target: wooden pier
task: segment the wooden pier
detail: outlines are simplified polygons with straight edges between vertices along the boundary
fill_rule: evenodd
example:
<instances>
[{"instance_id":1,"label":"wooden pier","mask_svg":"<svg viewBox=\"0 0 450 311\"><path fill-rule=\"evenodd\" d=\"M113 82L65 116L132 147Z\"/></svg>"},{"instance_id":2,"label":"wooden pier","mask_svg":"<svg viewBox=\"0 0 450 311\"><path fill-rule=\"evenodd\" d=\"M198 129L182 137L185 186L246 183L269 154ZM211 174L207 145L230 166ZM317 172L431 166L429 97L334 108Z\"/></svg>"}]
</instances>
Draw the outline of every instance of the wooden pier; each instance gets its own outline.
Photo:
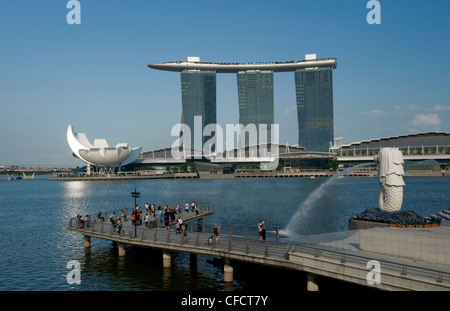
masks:
<instances>
[{"instance_id":1,"label":"wooden pier","mask_svg":"<svg viewBox=\"0 0 450 311\"><path fill-rule=\"evenodd\" d=\"M186 240L183 234L177 234L173 229L137 227L127 224L123 226L120 235L109 222L94 222L80 226L75 219L70 219L67 230L84 236L85 247L90 248L91 238L105 239L117 243L119 256L126 256L126 245L158 249L162 251L162 263L164 267L171 267L171 254L179 252L191 254L191 260L196 261L198 255L203 255L224 258L224 282L233 282L233 261L239 261L307 272L308 276L307 286L308 290L318 290L318 277L323 276L383 290L450 290L450 266L433 264L401 257L386 256L381 253L368 252L354 247L359 241L361 230L349 231L331 243L313 243L315 236L307 237L302 241L294 244L282 241L278 236L263 241L254 236L239 235L225 234L221 232L218 243L207 243L213 232L193 231L193 221L200 221L213 210L203 210L198 214L191 213L182 221L190 224ZM368 264L375 261L381 264L381 282L369 284L368 276L373 272Z\"/></svg>"}]
</instances>

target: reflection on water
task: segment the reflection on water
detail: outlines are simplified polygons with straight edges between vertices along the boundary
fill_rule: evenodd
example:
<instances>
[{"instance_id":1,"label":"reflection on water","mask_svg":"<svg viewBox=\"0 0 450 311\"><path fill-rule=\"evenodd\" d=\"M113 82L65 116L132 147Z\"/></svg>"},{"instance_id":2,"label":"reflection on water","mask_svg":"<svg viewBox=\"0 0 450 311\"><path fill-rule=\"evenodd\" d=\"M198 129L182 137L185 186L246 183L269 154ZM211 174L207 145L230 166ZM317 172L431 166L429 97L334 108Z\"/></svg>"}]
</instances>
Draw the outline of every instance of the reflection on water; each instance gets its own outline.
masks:
<instances>
[{"instance_id":1,"label":"reflection on water","mask_svg":"<svg viewBox=\"0 0 450 311\"><path fill-rule=\"evenodd\" d=\"M70 218L80 214L96 215L100 211L105 212L118 211L125 207L132 208L134 201L131 195L135 188L142 194L138 202L141 206L146 202L165 205L182 204L196 200L200 205L211 204L214 210L214 214L204 219L205 230L211 230L214 223L221 224L225 234L230 224L235 235L241 233L246 225L248 235L258 236L257 225L260 219L265 221L268 232L275 232L275 228L292 228L294 232L303 235L342 231L347 229L348 218L368 208L377 206L379 188L376 178L348 178L336 179L306 211L301 212L310 195L328 180L319 178L200 180L152 180L109 182L93 182L77 181L57 182L39 178L34 180L12 181L0 180L0 212L3 220L0 229L2 254L0 258L0 290L211 290L221 290L276 289L288 279L299 275L254 265L234 264L234 281L231 285L223 283L223 268L204 256L197 256L197 267L192 270L189 254L173 254L171 269L162 268L162 256L159 251L131 247L127 248L125 257L119 257L115 248L110 242L93 238L90 251L84 248L83 237L65 230ZM449 200L446 196L450 185L450 178L418 178L405 178L404 197L404 207L425 215L450 207ZM66 281L67 270L66 263L71 260L78 260L81 265L82 285L69 285ZM297 212L302 213L300 218L293 217Z\"/></svg>"},{"instance_id":2,"label":"reflection on water","mask_svg":"<svg viewBox=\"0 0 450 311\"><path fill-rule=\"evenodd\" d=\"M89 183L87 183L83 181L72 181L70 182L65 182L63 183L64 193L64 198L76 199L84 196L87 195L86 191L89 187Z\"/></svg>"}]
</instances>

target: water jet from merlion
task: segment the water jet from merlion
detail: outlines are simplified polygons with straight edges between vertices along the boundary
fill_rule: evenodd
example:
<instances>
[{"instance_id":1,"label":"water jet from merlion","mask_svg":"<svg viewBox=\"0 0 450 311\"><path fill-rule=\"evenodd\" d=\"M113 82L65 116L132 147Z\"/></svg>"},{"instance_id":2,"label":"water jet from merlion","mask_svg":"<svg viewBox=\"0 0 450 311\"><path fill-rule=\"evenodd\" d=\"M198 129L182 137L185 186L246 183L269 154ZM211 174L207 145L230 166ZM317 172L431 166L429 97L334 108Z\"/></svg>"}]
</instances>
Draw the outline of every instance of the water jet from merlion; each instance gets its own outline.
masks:
<instances>
[{"instance_id":1,"label":"water jet from merlion","mask_svg":"<svg viewBox=\"0 0 450 311\"><path fill-rule=\"evenodd\" d=\"M374 163L363 163L345 169L339 172L331 177L312 192L299 207L284 230L280 230L280 234L294 238L299 236L298 229L303 224L309 213L320 206L320 201L327 193L333 189L332 187L336 185L340 178L351 173L361 167L366 166L373 164Z\"/></svg>"}]
</instances>

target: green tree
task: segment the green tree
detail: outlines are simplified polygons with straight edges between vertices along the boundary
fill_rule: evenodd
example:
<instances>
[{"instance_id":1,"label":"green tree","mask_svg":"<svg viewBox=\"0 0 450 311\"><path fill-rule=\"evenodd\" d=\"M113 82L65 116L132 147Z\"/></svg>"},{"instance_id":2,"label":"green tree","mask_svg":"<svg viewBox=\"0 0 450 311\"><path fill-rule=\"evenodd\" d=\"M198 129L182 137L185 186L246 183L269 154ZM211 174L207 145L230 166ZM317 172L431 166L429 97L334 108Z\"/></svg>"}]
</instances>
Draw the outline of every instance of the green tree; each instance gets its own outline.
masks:
<instances>
[{"instance_id":1,"label":"green tree","mask_svg":"<svg viewBox=\"0 0 450 311\"><path fill-rule=\"evenodd\" d=\"M188 168L187 164L183 163L185 164L181 164L179 167L180 172L187 172Z\"/></svg>"}]
</instances>

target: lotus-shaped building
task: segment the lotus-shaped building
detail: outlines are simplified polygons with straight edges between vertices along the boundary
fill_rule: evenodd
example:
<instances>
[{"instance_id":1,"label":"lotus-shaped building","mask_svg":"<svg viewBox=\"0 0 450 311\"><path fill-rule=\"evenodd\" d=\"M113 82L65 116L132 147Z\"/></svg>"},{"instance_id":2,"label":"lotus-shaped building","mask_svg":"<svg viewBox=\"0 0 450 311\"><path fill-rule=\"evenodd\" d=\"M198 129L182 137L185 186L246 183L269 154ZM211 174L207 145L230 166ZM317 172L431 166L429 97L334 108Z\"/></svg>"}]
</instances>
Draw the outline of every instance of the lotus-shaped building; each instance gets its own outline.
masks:
<instances>
[{"instance_id":1,"label":"lotus-shaped building","mask_svg":"<svg viewBox=\"0 0 450 311\"><path fill-rule=\"evenodd\" d=\"M91 144L84 133L75 133L72 126L69 124L67 131L67 141L75 157L76 157L87 163L88 167L95 166L100 171L110 171L115 169L115 167L120 167L128 164L137 159L141 152L142 147L138 147L130 148L127 143L120 143L113 147L109 146L105 139L95 139L93 144Z\"/></svg>"}]
</instances>

